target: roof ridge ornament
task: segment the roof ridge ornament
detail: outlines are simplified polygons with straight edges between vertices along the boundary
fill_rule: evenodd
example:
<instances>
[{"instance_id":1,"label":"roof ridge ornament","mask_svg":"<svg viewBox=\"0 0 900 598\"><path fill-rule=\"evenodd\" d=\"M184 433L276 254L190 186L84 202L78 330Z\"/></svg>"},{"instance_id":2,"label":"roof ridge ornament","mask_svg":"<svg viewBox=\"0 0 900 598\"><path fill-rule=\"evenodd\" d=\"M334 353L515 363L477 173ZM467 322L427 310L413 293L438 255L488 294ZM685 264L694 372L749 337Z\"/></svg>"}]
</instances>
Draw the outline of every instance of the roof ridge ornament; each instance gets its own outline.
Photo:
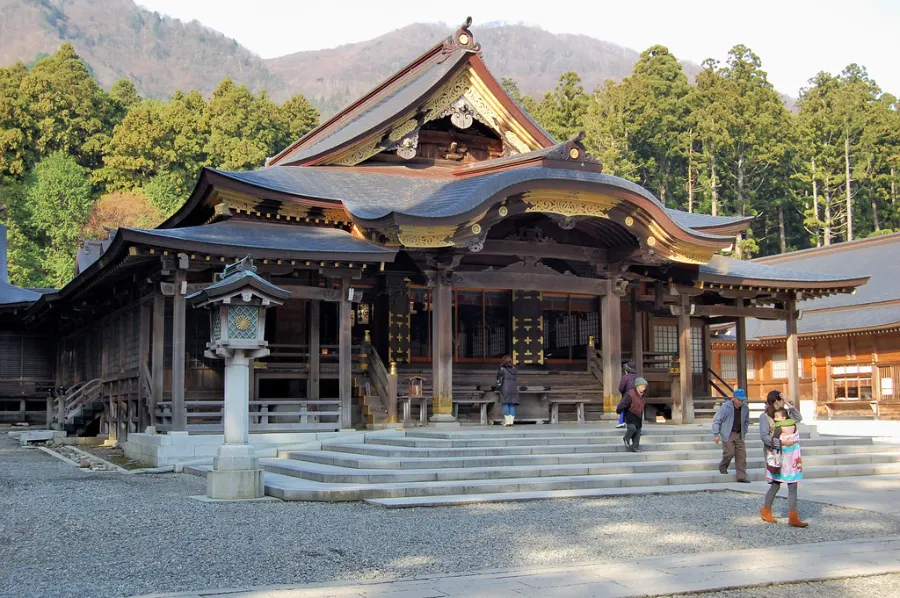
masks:
<instances>
[{"instance_id":1,"label":"roof ridge ornament","mask_svg":"<svg viewBox=\"0 0 900 598\"><path fill-rule=\"evenodd\" d=\"M458 30L451 36L445 40L442 49L442 56L439 62L443 62L449 56L458 50L466 50L481 56L481 45L475 41L474 37L470 30L473 21L471 16L468 16Z\"/></svg>"},{"instance_id":2,"label":"roof ridge ornament","mask_svg":"<svg viewBox=\"0 0 900 598\"><path fill-rule=\"evenodd\" d=\"M568 140L559 144L550 150L546 155L546 159L553 160L579 162L582 164L594 164L602 167L599 161L593 156L588 153L582 141L585 137L585 131L582 130Z\"/></svg>"}]
</instances>

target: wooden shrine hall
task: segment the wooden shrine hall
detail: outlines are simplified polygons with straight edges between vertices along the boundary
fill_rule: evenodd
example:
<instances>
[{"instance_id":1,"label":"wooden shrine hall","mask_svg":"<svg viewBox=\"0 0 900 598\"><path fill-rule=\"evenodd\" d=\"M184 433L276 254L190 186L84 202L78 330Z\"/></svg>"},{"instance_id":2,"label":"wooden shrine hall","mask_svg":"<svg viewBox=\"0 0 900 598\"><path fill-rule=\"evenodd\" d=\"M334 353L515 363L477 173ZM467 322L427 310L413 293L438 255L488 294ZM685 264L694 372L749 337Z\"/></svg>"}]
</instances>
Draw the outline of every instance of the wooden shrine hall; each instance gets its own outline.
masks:
<instances>
[{"instance_id":1,"label":"wooden shrine hall","mask_svg":"<svg viewBox=\"0 0 900 598\"><path fill-rule=\"evenodd\" d=\"M581 136L555 141L507 94L486 67L468 21L453 34L253 172L202 170L195 188L179 211L154 230L119 229L80 261L80 271L66 287L6 309L0 304L11 334L43 335L55 350L54 385L63 390L47 404L50 424L77 433L107 434L120 439L151 426L157 431L222 432L223 363L203 356L210 333L207 313L186 307L185 296L214 282L226 264L251 255L260 275L293 294L283 305L271 309L266 319L270 355L255 361L251 378L250 423L252 432L315 431L391 424L466 421L486 423L494 417L496 370L507 353L519 364L523 403L517 421L592 420L613 409L623 361L632 360L649 383L652 412L681 423L711 410L710 324L752 318L785 321L789 359L796 359L796 301L851 291L867 278L813 274L723 257L750 219L685 213L668 208L641 186L609 174L586 152ZM798 384L792 377L791 395L797 400Z\"/></svg>"}]
</instances>

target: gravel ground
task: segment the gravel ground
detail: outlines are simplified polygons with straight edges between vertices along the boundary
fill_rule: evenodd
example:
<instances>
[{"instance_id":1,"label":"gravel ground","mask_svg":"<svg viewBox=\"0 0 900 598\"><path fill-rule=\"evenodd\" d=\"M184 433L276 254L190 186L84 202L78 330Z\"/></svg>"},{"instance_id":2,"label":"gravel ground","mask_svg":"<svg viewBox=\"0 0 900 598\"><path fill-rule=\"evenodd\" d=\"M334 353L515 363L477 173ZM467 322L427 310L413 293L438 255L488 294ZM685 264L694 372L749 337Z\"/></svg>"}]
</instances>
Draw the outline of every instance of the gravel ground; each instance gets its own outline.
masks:
<instances>
[{"instance_id":1,"label":"gravel ground","mask_svg":"<svg viewBox=\"0 0 900 598\"><path fill-rule=\"evenodd\" d=\"M852 578L832 581L803 583L731 590L696 594L681 594L674 598L772 598L776 596L780 598L895 598L899 595L900 575L893 574L877 576Z\"/></svg>"},{"instance_id":2,"label":"gravel ground","mask_svg":"<svg viewBox=\"0 0 900 598\"><path fill-rule=\"evenodd\" d=\"M0 435L0 564L0 597L111 597L160 592L360 579L386 579L493 568L544 565L719 550L723 528L728 529L733 549L900 534L900 518L800 501L801 511L813 526L801 531L784 525L765 527L758 519L759 497L727 492L480 505L437 509L389 510L360 504L286 503L201 503L187 497L205 493L205 482L197 476L171 474L134 475L106 472L83 472L40 451L20 448L10 438ZM786 501L775 504L778 512L786 510Z\"/></svg>"}]
</instances>

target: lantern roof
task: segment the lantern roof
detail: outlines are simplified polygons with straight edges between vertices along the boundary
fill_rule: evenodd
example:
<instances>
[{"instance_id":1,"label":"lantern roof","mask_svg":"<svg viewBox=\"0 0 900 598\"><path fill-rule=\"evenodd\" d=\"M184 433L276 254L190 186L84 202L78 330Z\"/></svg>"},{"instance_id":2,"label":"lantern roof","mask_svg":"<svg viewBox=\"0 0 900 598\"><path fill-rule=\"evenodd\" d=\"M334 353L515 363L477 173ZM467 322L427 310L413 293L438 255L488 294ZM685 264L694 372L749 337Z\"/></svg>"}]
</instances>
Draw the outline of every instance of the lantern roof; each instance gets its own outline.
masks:
<instances>
[{"instance_id":1,"label":"lantern roof","mask_svg":"<svg viewBox=\"0 0 900 598\"><path fill-rule=\"evenodd\" d=\"M249 255L238 262L228 265L223 272L220 280L185 298L192 306L200 307L213 303L228 303L233 298L240 295L246 301L250 301L253 295L262 300L263 305L273 304L279 304L291 296L291 292L267 281L256 274L256 269Z\"/></svg>"}]
</instances>

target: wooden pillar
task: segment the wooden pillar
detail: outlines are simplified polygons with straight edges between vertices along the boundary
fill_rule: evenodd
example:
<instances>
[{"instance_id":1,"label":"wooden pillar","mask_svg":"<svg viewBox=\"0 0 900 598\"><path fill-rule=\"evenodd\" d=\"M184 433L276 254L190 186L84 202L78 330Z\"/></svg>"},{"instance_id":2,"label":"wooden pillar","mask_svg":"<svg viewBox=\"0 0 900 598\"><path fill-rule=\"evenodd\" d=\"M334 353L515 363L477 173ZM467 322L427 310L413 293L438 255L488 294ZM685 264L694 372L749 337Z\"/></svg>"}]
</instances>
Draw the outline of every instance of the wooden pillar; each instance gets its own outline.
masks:
<instances>
[{"instance_id":1,"label":"wooden pillar","mask_svg":"<svg viewBox=\"0 0 900 598\"><path fill-rule=\"evenodd\" d=\"M736 359L737 375L737 383L738 387L747 391L748 384L747 365L747 350L746 327L746 321L744 317L740 317L736 319L736 341L737 355ZM739 298L736 304L739 309L744 307L744 300Z\"/></svg>"},{"instance_id":2,"label":"wooden pillar","mask_svg":"<svg viewBox=\"0 0 900 598\"><path fill-rule=\"evenodd\" d=\"M679 396L680 400L678 405L673 405L673 419L678 423L694 423L693 384L691 344L690 297L682 294L678 320L679 371Z\"/></svg>"},{"instance_id":3,"label":"wooden pillar","mask_svg":"<svg viewBox=\"0 0 900 598\"><path fill-rule=\"evenodd\" d=\"M795 406L800 406L798 361L799 357L797 331L796 310L796 300L792 293L789 298L785 303L785 308L787 312L786 329L786 352L788 375L788 399Z\"/></svg>"},{"instance_id":4,"label":"wooden pillar","mask_svg":"<svg viewBox=\"0 0 900 598\"><path fill-rule=\"evenodd\" d=\"M350 278L343 278L341 284L341 297L339 313L339 396L341 403L341 428L347 428L351 426L352 358L351 315L351 303L349 299Z\"/></svg>"},{"instance_id":5,"label":"wooden pillar","mask_svg":"<svg viewBox=\"0 0 900 598\"><path fill-rule=\"evenodd\" d=\"M320 363L321 357L320 338L321 324L320 326L321 300L309 300L309 372L307 393L307 397L311 400L318 400L320 397Z\"/></svg>"},{"instance_id":6,"label":"wooden pillar","mask_svg":"<svg viewBox=\"0 0 900 598\"><path fill-rule=\"evenodd\" d=\"M157 287L154 293L152 307L152 330L151 379L151 396L149 402L150 426L156 426L155 416L157 403L163 400L164 370L165 305L165 297Z\"/></svg>"},{"instance_id":7,"label":"wooden pillar","mask_svg":"<svg viewBox=\"0 0 900 598\"><path fill-rule=\"evenodd\" d=\"M152 319L152 303L145 301L140 306L140 321L138 345L138 369L137 400L137 432L143 431L147 425L152 425L149 407L152 398L144 395L144 384L142 383L149 361Z\"/></svg>"},{"instance_id":8,"label":"wooden pillar","mask_svg":"<svg viewBox=\"0 0 900 598\"><path fill-rule=\"evenodd\" d=\"M622 375L621 320L621 299L614 280L609 279L605 283L606 294L601 297L601 343L603 378L604 413L613 413L619 398L616 395L619 381Z\"/></svg>"},{"instance_id":9,"label":"wooden pillar","mask_svg":"<svg viewBox=\"0 0 900 598\"><path fill-rule=\"evenodd\" d=\"M644 372L644 365L643 361L644 357L644 313L638 310L637 299L638 289L633 289L631 297L632 297L631 305L632 311L633 332L632 349L632 361L637 365L637 373L642 376Z\"/></svg>"},{"instance_id":10,"label":"wooden pillar","mask_svg":"<svg viewBox=\"0 0 900 598\"><path fill-rule=\"evenodd\" d=\"M435 282L432 294L432 334L433 408L433 415L429 421L436 424L454 424L457 419L453 417L452 398L453 336L452 323L452 288L447 279L448 272L440 270L435 273Z\"/></svg>"},{"instance_id":11,"label":"wooden pillar","mask_svg":"<svg viewBox=\"0 0 900 598\"><path fill-rule=\"evenodd\" d=\"M182 288L186 280L186 273L184 269L178 268L175 274L173 305L173 335L172 364L172 386L171 390L172 404L172 431L186 431L186 411L184 403L185 381L185 358L186 310L185 295Z\"/></svg>"}]
</instances>

